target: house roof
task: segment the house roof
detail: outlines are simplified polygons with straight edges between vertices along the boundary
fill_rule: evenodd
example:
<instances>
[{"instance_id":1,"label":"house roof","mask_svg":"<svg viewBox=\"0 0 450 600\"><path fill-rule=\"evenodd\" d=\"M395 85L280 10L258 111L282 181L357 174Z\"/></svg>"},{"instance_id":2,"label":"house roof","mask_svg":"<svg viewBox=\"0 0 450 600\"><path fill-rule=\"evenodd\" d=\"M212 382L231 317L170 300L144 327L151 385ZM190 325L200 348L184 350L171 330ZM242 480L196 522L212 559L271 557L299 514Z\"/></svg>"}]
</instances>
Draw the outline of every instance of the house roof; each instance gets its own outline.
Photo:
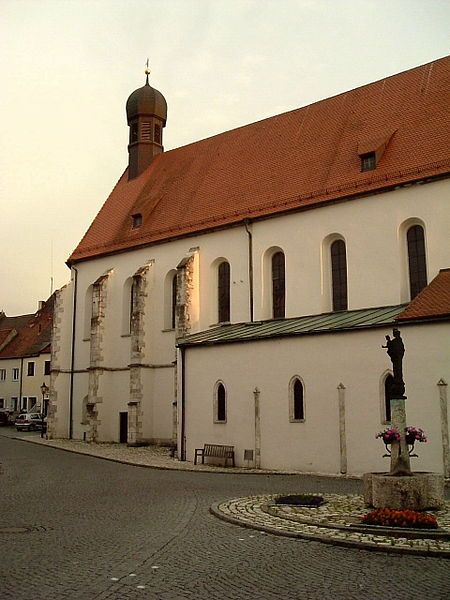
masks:
<instances>
[{"instance_id":1,"label":"house roof","mask_svg":"<svg viewBox=\"0 0 450 600\"><path fill-rule=\"evenodd\" d=\"M440 319L450 317L450 269L442 269L438 274L412 301L398 317L398 321L420 320L427 319Z\"/></svg>"},{"instance_id":2,"label":"house roof","mask_svg":"<svg viewBox=\"0 0 450 600\"><path fill-rule=\"evenodd\" d=\"M16 335L10 335L10 339L8 342L8 335L4 335L3 340L7 344L0 344L0 359L28 357L50 352L51 335L53 319L54 296L53 294L35 314L12 317L3 316L0 320L0 342L2 338L2 332L7 331Z\"/></svg>"},{"instance_id":3,"label":"house roof","mask_svg":"<svg viewBox=\"0 0 450 600\"><path fill-rule=\"evenodd\" d=\"M177 346L188 346L211 345L238 342L245 342L276 338L360 330L377 327L385 327L394 325L397 317L404 309L405 305L344 311L277 320L272 320L224 325L188 336L178 340Z\"/></svg>"},{"instance_id":4,"label":"house roof","mask_svg":"<svg viewBox=\"0 0 450 600\"><path fill-rule=\"evenodd\" d=\"M143 173L129 182L126 170L78 246L68 260L68 264L98 256L154 243L289 211L316 207L322 204L376 192L402 184L450 174L450 116L448 97L450 86L450 56L289 112L276 116L158 155ZM360 153L376 151L379 160L376 170L361 172ZM142 227L132 229L131 214L141 213L143 220Z\"/></svg>"}]
</instances>

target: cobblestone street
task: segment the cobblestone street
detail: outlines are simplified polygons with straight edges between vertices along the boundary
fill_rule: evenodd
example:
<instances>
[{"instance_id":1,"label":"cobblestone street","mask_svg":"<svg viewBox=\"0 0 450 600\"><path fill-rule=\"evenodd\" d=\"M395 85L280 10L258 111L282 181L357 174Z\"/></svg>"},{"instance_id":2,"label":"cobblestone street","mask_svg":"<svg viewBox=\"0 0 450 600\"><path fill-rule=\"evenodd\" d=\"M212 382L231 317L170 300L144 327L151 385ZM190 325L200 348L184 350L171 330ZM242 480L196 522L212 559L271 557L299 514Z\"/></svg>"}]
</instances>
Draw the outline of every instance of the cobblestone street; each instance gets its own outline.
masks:
<instances>
[{"instance_id":1,"label":"cobblestone street","mask_svg":"<svg viewBox=\"0 0 450 600\"><path fill-rule=\"evenodd\" d=\"M191 600L228 599L256 600L285 599L328 600L393 598L409 600L449 598L450 592L449 561L444 559L399 554L395 555L327 545L316 542L281 537L223 522L209 513L210 505L233 498L287 492L359 493L360 481L296 475L251 474L196 472L143 468L71 453L6 437L0 431L0 549L0 598L7 600L122 599Z\"/></svg>"}]
</instances>

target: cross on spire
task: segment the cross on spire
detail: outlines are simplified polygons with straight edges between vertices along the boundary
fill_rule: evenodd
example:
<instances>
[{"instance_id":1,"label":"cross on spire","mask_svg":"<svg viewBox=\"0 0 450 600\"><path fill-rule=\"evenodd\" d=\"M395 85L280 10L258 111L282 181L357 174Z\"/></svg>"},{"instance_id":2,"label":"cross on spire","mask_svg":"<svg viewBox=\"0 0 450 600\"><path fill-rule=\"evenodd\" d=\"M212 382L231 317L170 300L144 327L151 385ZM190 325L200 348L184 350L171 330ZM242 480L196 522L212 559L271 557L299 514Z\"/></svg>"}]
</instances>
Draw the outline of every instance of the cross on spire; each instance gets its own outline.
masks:
<instances>
[{"instance_id":1,"label":"cross on spire","mask_svg":"<svg viewBox=\"0 0 450 600\"><path fill-rule=\"evenodd\" d=\"M147 57L145 73L146 75L146 85L149 85L149 80L148 82L149 75L151 71L149 67L149 60Z\"/></svg>"}]
</instances>

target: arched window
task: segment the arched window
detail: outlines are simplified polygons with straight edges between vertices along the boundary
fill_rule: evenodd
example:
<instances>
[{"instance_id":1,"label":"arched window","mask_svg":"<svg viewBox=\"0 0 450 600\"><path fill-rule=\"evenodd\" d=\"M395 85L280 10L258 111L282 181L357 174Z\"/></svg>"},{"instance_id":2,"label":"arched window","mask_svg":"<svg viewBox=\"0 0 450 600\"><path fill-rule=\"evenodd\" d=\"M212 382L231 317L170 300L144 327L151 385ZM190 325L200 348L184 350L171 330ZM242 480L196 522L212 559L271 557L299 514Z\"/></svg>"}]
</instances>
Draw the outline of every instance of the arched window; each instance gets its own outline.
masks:
<instances>
[{"instance_id":1,"label":"arched window","mask_svg":"<svg viewBox=\"0 0 450 600\"><path fill-rule=\"evenodd\" d=\"M134 276L133 279L130 290L129 305L129 328L131 334L132 332L133 317L137 308L138 295L139 287L139 280Z\"/></svg>"},{"instance_id":2,"label":"arched window","mask_svg":"<svg viewBox=\"0 0 450 600\"><path fill-rule=\"evenodd\" d=\"M347 276L346 253L345 241L338 239L332 243L330 248L331 256L332 295L332 303L333 311L347 310L348 306L347 297Z\"/></svg>"},{"instance_id":3,"label":"arched window","mask_svg":"<svg viewBox=\"0 0 450 600\"><path fill-rule=\"evenodd\" d=\"M272 314L273 318L285 318L285 260L284 253L278 250L272 257Z\"/></svg>"},{"instance_id":4,"label":"arched window","mask_svg":"<svg viewBox=\"0 0 450 600\"><path fill-rule=\"evenodd\" d=\"M230 322L230 266L228 262L224 261L219 264L218 269L218 323Z\"/></svg>"},{"instance_id":5,"label":"arched window","mask_svg":"<svg viewBox=\"0 0 450 600\"><path fill-rule=\"evenodd\" d=\"M427 284L427 276L424 233L424 229L419 225L414 225L408 229L407 234L408 263L409 267L410 300L412 300Z\"/></svg>"},{"instance_id":6,"label":"arched window","mask_svg":"<svg viewBox=\"0 0 450 600\"><path fill-rule=\"evenodd\" d=\"M289 413L289 418L290 422L297 422L304 421L305 417L304 404L304 387L302 382L299 377L295 377L290 381L289 392L289 402L290 408Z\"/></svg>"},{"instance_id":7,"label":"arched window","mask_svg":"<svg viewBox=\"0 0 450 600\"><path fill-rule=\"evenodd\" d=\"M175 330L176 322L176 315L177 293L177 274L176 272L173 276L172 281L172 285L171 292L172 290L171 301L171 328Z\"/></svg>"},{"instance_id":8,"label":"arched window","mask_svg":"<svg viewBox=\"0 0 450 600\"><path fill-rule=\"evenodd\" d=\"M225 423L227 419L226 410L226 392L225 387L223 383L219 382L216 386L214 402L214 423Z\"/></svg>"},{"instance_id":9,"label":"arched window","mask_svg":"<svg viewBox=\"0 0 450 600\"><path fill-rule=\"evenodd\" d=\"M392 388L394 381L393 375L388 374L386 378L384 384L384 418L386 422L391 422L391 408L390 401L393 397L392 392Z\"/></svg>"}]
</instances>

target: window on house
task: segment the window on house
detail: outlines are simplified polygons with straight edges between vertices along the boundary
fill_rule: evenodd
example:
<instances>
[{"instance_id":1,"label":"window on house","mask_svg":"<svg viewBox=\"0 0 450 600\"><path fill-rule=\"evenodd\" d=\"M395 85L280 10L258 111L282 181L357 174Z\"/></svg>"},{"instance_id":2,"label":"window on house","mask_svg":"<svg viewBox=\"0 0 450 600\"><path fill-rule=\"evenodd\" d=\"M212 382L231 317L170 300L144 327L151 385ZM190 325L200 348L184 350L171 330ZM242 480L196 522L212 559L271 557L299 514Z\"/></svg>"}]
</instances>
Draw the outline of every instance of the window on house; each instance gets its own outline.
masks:
<instances>
[{"instance_id":1,"label":"window on house","mask_svg":"<svg viewBox=\"0 0 450 600\"><path fill-rule=\"evenodd\" d=\"M5 369L0 369L0 381L6 381L7 375L7 370Z\"/></svg>"},{"instance_id":2,"label":"window on house","mask_svg":"<svg viewBox=\"0 0 450 600\"><path fill-rule=\"evenodd\" d=\"M142 215L139 213L135 213L137 214L132 215L132 228L135 229L141 227L142 223Z\"/></svg>"},{"instance_id":3,"label":"window on house","mask_svg":"<svg viewBox=\"0 0 450 600\"><path fill-rule=\"evenodd\" d=\"M10 406L11 410L16 411L18 410L18 398L16 397L11 397L11 402Z\"/></svg>"},{"instance_id":4,"label":"window on house","mask_svg":"<svg viewBox=\"0 0 450 600\"><path fill-rule=\"evenodd\" d=\"M155 124L154 127L154 140L157 144L161 145L162 141L161 131L161 127L159 124Z\"/></svg>"},{"instance_id":5,"label":"window on house","mask_svg":"<svg viewBox=\"0 0 450 600\"><path fill-rule=\"evenodd\" d=\"M411 300L427 285L427 277L424 230L420 225L414 225L408 229L407 234L408 261L409 269L410 296Z\"/></svg>"},{"instance_id":6,"label":"window on house","mask_svg":"<svg viewBox=\"0 0 450 600\"><path fill-rule=\"evenodd\" d=\"M272 256L272 296L273 318L285 318L285 261L284 252L278 251Z\"/></svg>"},{"instance_id":7,"label":"window on house","mask_svg":"<svg viewBox=\"0 0 450 600\"><path fill-rule=\"evenodd\" d=\"M22 397L21 406L21 410L25 412L27 411L28 401L28 397Z\"/></svg>"},{"instance_id":8,"label":"window on house","mask_svg":"<svg viewBox=\"0 0 450 600\"><path fill-rule=\"evenodd\" d=\"M218 265L218 323L230 322L230 266L228 262L224 261Z\"/></svg>"},{"instance_id":9,"label":"window on house","mask_svg":"<svg viewBox=\"0 0 450 600\"><path fill-rule=\"evenodd\" d=\"M347 276L346 253L346 248L344 240L337 240L332 243L330 248L331 256L332 291L332 297L333 311L347 310L348 306L347 295Z\"/></svg>"},{"instance_id":10,"label":"window on house","mask_svg":"<svg viewBox=\"0 0 450 600\"><path fill-rule=\"evenodd\" d=\"M27 363L27 375L30 376L34 376L35 374L35 362L33 361Z\"/></svg>"},{"instance_id":11,"label":"window on house","mask_svg":"<svg viewBox=\"0 0 450 600\"><path fill-rule=\"evenodd\" d=\"M19 368L13 368L12 371L12 379L13 381L17 381L19 380L20 372Z\"/></svg>"},{"instance_id":12,"label":"window on house","mask_svg":"<svg viewBox=\"0 0 450 600\"><path fill-rule=\"evenodd\" d=\"M290 389L290 405L289 418L290 422L297 422L304 421L305 417L304 406L304 388L301 380L297 376L291 380Z\"/></svg>"},{"instance_id":13,"label":"window on house","mask_svg":"<svg viewBox=\"0 0 450 600\"><path fill-rule=\"evenodd\" d=\"M224 385L221 383L219 383L216 388L215 400L214 415L214 423L225 423L227 419L226 414L226 391Z\"/></svg>"},{"instance_id":14,"label":"window on house","mask_svg":"<svg viewBox=\"0 0 450 600\"><path fill-rule=\"evenodd\" d=\"M45 360L44 363L44 375L50 375L50 371L51 369L50 364L50 360Z\"/></svg>"},{"instance_id":15,"label":"window on house","mask_svg":"<svg viewBox=\"0 0 450 600\"><path fill-rule=\"evenodd\" d=\"M361 160L361 172L373 170L376 168L376 156L375 152L371 152L360 156Z\"/></svg>"},{"instance_id":16,"label":"window on house","mask_svg":"<svg viewBox=\"0 0 450 600\"><path fill-rule=\"evenodd\" d=\"M392 387L394 383L394 379L392 375L388 374L386 378L384 384L384 419L387 423L391 422L391 406L390 401L393 397L392 391Z\"/></svg>"},{"instance_id":17,"label":"window on house","mask_svg":"<svg viewBox=\"0 0 450 600\"><path fill-rule=\"evenodd\" d=\"M37 397L30 396L32 397L28 397L28 409L29 411L33 410L36 406L37 402Z\"/></svg>"},{"instance_id":18,"label":"window on house","mask_svg":"<svg viewBox=\"0 0 450 600\"><path fill-rule=\"evenodd\" d=\"M0 409L6 408L5 407L5 402L4 398L0 398Z\"/></svg>"},{"instance_id":19,"label":"window on house","mask_svg":"<svg viewBox=\"0 0 450 600\"><path fill-rule=\"evenodd\" d=\"M132 123L130 129L130 144L138 141L138 123Z\"/></svg>"},{"instance_id":20,"label":"window on house","mask_svg":"<svg viewBox=\"0 0 450 600\"><path fill-rule=\"evenodd\" d=\"M176 324L176 316L177 294L177 273L175 273L172 279L171 294L171 328L175 330Z\"/></svg>"}]
</instances>

